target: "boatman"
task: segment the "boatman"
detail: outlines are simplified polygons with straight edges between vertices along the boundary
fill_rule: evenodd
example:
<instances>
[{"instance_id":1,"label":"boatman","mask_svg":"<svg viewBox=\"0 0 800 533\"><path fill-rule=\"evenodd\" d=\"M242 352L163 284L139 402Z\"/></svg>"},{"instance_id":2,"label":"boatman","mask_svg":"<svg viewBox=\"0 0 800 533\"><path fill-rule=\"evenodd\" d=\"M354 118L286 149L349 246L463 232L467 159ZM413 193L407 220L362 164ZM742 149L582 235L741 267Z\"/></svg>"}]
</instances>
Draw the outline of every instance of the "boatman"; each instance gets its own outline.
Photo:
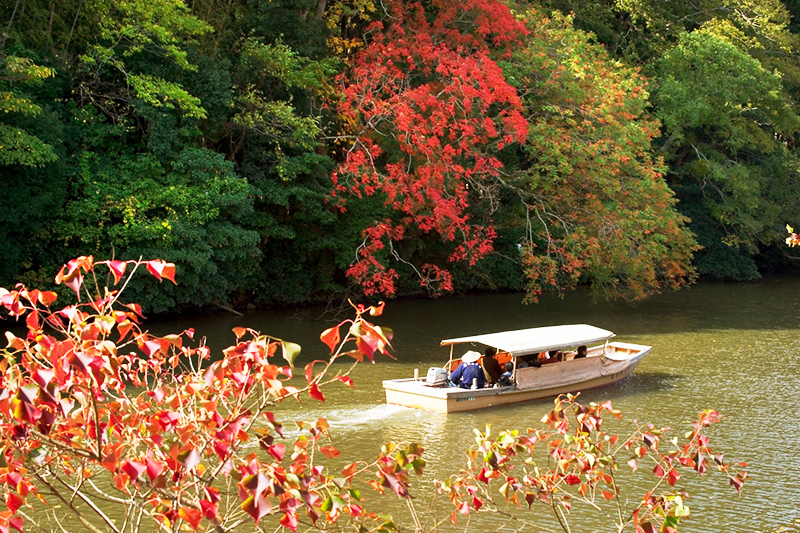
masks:
<instances>
[{"instance_id":1,"label":"boatman","mask_svg":"<svg viewBox=\"0 0 800 533\"><path fill-rule=\"evenodd\" d=\"M474 351L467 351L461 358L462 363L453 371L450 377L450 381L458 387L468 389L472 388L473 380L476 380L477 388L481 389L485 387L485 378L483 369L477 361L481 358L481 353Z\"/></svg>"},{"instance_id":2,"label":"boatman","mask_svg":"<svg viewBox=\"0 0 800 533\"><path fill-rule=\"evenodd\" d=\"M503 370L495 358L496 354L496 349L492 347L486 348L484 356L482 360L482 364L487 383L492 384L497 383L503 372Z\"/></svg>"}]
</instances>

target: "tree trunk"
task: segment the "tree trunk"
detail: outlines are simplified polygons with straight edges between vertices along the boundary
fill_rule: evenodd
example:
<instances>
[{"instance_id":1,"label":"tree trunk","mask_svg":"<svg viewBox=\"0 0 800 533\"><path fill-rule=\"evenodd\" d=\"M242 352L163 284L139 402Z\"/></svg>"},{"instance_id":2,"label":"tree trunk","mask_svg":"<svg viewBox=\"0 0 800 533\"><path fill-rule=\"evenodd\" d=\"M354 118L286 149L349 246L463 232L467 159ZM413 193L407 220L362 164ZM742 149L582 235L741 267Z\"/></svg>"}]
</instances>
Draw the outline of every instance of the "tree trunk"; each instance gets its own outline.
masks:
<instances>
[{"instance_id":1,"label":"tree trunk","mask_svg":"<svg viewBox=\"0 0 800 533\"><path fill-rule=\"evenodd\" d=\"M48 41L52 43L52 28L54 16L55 7L55 3L53 2L52 1L50 5L51 9L49 20L47 33Z\"/></svg>"},{"instance_id":2,"label":"tree trunk","mask_svg":"<svg viewBox=\"0 0 800 533\"><path fill-rule=\"evenodd\" d=\"M315 14L315 18L319 20L321 20L323 17L326 6L327 0L318 0Z\"/></svg>"},{"instance_id":3,"label":"tree trunk","mask_svg":"<svg viewBox=\"0 0 800 533\"><path fill-rule=\"evenodd\" d=\"M4 46L6 41L10 34L10 29L12 25L16 12L20 2L20 0L17 0L11 15L7 28L6 32L2 35L2 40L0 43L0 47Z\"/></svg>"},{"instance_id":4,"label":"tree trunk","mask_svg":"<svg viewBox=\"0 0 800 533\"><path fill-rule=\"evenodd\" d=\"M66 52L71 41L78 19L82 6L84 0L80 0L78 7L69 35L67 42L64 48L65 53Z\"/></svg>"}]
</instances>

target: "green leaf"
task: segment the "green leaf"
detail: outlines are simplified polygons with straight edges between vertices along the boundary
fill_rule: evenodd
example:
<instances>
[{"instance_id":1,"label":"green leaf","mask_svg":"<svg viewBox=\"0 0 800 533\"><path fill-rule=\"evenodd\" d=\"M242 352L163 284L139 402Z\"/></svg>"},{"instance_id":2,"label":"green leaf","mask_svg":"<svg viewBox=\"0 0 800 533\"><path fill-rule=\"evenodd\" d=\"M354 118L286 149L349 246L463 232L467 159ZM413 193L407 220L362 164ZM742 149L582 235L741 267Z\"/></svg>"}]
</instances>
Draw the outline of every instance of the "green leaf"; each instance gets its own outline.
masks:
<instances>
[{"instance_id":1,"label":"green leaf","mask_svg":"<svg viewBox=\"0 0 800 533\"><path fill-rule=\"evenodd\" d=\"M35 464L40 464L45 458L47 454L47 450L42 446L33 449L27 454L26 459L31 462Z\"/></svg>"},{"instance_id":2,"label":"green leaf","mask_svg":"<svg viewBox=\"0 0 800 533\"><path fill-rule=\"evenodd\" d=\"M333 508L333 502L331 497L330 496L322 503L321 508L322 511L327 512L331 511Z\"/></svg>"},{"instance_id":3,"label":"green leaf","mask_svg":"<svg viewBox=\"0 0 800 533\"><path fill-rule=\"evenodd\" d=\"M201 106L200 99L189 94L184 88L177 84L163 79L147 75L130 75L129 80L137 96L145 102L155 107L164 107L169 109L180 108L188 116L200 119L206 118L206 110Z\"/></svg>"},{"instance_id":4,"label":"green leaf","mask_svg":"<svg viewBox=\"0 0 800 533\"><path fill-rule=\"evenodd\" d=\"M52 146L43 142L39 138L29 134L21 129L0 124L0 165L11 165L16 164L30 167L38 166L55 161L57 157Z\"/></svg>"},{"instance_id":5,"label":"green leaf","mask_svg":"<svg viewBox=\"0 0 800 533\"><path fill-rule=\"evenodd\" d=\"M290 366L294 367L294 362L296 358L300 353L302 347L295 343L290 342L286 341L281 341L282 353L285 360L289 362Z\"/></svg>"}]
</instances>

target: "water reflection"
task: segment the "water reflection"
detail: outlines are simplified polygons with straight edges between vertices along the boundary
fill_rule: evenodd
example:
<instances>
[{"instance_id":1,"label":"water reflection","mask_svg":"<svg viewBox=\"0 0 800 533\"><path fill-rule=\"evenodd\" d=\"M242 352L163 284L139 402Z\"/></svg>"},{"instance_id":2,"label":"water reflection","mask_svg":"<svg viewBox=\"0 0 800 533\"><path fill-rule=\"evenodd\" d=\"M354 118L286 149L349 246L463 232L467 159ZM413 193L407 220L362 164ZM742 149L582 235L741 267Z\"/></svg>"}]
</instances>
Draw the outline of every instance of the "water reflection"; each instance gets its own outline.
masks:
<instances>
[{"instance_id":1,"label":"water reflection","mask_svg":"<svg viewBox=\"0 0 800 533\"><path fill-rule=\"evenodd\" d=\"M797 518L800 501L796 479L800 466L796 437L800 415L800 338L795 327L800 310L800 279L778 278L744 284L702 284L681 292L665 294L633 307L620 303L590 303L586 291L569 292L564 299L545 297L540 305L521 306L521 294L499 294L389 303L378 324L394 328L396 361L379 358L378 365L362 364L352 373L356 390L337 383L325 389L325 405L309 399L281 403L275 411L287 424L296 419L313 420L324 415L329 421L335 444L342 450L343 461L374 458L384 441L414 441L424 445L429 466L416 490L422 501L432 497L429 481L457 471L464 463L463 451L474 442L473 428L513 429L536 425L552 405L550 399L470 413L444 415L385 405L381 380L412 375L416 367L423 376L429 366L441 364L448 352L438 344L442 338L522 328L570 323L587 323L617 332L620 340L653 345L653 353L644 360L632 377L619 385L583 393L584 401L611 401L629 417L684 429L701 409L716 408L727 420L712 431L712 438L728 458L748 462L751 477L739 498L719 476L692 482L697 495L688 502L694 515L686 531L709 533L725 530L743 533L769 529ZM175 322L152 325L163 331L179 331L191 325L217 350L233 342L232 327L246 326L303 344L300 366L314 359L326 359L329 353L317 336L332 323L313 308L298 320L281 313L251 313L243 317L219 315L186 324ZM499 528L496 519L487 519L474 530ZM432 520L434 510L425 515Z\"/></svg>"}]
</instances>

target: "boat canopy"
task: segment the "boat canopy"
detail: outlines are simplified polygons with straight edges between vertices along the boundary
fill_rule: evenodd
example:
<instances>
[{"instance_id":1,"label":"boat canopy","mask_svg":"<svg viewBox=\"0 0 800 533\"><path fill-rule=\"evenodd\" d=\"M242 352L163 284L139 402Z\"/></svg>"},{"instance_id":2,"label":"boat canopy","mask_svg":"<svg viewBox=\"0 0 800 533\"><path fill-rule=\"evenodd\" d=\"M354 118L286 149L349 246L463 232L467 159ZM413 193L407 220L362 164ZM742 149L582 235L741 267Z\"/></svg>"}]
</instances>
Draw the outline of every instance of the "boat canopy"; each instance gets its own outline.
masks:
<instances>
[{"instance_id":1,"label":"boat canopy","mask_svg":"<svg viewBox=\"0 0 800 533\"><path fill-rule=\"evenodd\" d=\"M589 344L607 340L615 336L613 332L585 324L576 324L534 328L442 340L441 345L450 345L471 342L477 342L517 356L521 356L553 350Z\"/></svg>"}]
</instances>

